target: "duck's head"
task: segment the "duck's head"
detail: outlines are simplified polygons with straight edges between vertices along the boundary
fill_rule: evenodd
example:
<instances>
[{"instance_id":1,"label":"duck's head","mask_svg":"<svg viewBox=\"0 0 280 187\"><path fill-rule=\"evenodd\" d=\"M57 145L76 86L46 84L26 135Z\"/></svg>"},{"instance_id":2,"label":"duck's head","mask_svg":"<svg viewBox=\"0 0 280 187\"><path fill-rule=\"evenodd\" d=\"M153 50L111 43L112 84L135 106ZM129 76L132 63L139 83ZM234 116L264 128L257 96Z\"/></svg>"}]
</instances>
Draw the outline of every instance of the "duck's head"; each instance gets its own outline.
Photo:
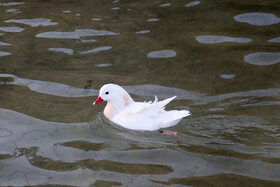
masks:
<instances>
[{"instance_id":1,"label":"duck's head","mask_svg":"<svg viewBox=\"0 0 280 187\"><path fill-rule=\"evenodd\" d=\"M121 103L128 104L132 102L134 102L133 101L129 94L121 87L115 84L106 84L102 86L99 92L99 96L98 97L93 103L93 105L94 105L103 101L106 101L112 103Z\"/></svg>"}]
</instances>

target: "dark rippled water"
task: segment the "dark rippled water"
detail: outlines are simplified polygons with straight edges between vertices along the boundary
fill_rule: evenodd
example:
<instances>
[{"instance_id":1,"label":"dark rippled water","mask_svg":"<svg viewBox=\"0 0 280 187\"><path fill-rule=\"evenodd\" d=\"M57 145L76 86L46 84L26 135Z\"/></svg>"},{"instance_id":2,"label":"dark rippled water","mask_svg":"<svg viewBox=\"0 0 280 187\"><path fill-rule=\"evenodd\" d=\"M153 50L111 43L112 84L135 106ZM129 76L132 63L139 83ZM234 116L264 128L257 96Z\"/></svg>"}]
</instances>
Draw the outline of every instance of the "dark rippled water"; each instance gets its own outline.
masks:
<instances>
[{"instance_id":1,"label":"dark rippled water","mask_svg":"<svg viewBox=\"0 0 280 187\"><path fill-rule=\"evenodd\" d=\"M19 1L2 0L0 7L0 186L47 186L52 185L75 186L270 186L280 186L280 81L280 27L279 0L260 1L208 0L195 1L155 0L140 1L124 0L83 0L45 1L41 0ZM176 95L176 100L169 105L167 109L188 109L193 114L168 130L176 131L178 136L163 136L157 132L141 132L125 130L111 124L102 115L104 104L91 106L101 86L110 82L120 84L138 101L151 100L156 95L161 99Z\"/></svg>"}]
</instances>

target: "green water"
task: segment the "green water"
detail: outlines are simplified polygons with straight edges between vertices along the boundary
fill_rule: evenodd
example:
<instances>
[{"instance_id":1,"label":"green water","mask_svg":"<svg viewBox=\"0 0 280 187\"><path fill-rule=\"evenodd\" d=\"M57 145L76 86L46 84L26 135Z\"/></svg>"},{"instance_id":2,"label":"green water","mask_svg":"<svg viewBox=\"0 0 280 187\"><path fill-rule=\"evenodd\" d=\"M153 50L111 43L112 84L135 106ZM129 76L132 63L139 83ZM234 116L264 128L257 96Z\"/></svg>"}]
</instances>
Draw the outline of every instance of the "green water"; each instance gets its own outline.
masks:
<instances>
[{"instance_id":1,"label":"green water","mask_svg":"<svg viewBox=\"0 0 280 187\"><path fill-rule=\"evenodd\" d=\"M152 0L121 0L45 1L41 0L21 1L5 1L0 2L0 186L31 186L46 185L81 186L260 186L280 186L280 107L280 43L280 3L276 0L263 1L205 0L198 1ZM168 105L166 109L188 109L192 115L184 119L177 125L168 129L178 133L178 137L164 136L157 132L141 132L125 130L111 124L102 114L104 104L92 106L102 85L111 82L123 86L136 101L153 100L156 94L161 100L177 94L177 99Z\"/></svg>"}]
</instances>

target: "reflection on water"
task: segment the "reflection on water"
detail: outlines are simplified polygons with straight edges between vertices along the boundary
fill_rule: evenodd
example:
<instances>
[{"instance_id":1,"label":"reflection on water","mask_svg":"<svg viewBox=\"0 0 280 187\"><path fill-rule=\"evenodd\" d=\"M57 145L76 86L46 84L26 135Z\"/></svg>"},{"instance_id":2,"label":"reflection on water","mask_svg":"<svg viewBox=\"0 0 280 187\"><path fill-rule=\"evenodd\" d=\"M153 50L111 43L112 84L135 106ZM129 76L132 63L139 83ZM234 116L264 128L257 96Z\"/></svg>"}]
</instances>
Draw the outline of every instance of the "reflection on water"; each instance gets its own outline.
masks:
<instances>
[{"instance_id":1,"label":"reflection on water","mask_svg":"<svg viewBox=\"0 0 280 187\"><path fill-rule=\"evenodd\" d=\"M24 2L8 2L6 3L0 3L0 6L9 6L22 5L26 3Z\"/></svg>"},{"instance_id":2,"label":"reflection on water","mask_svg":"<svg viewBox=\"0 0 280 187\"><path fill-rule=\"evenodd\" d=\"M146 22L156 22L160 20L159 18L151 18L146 20L148 21Z\"/></svg>"},{"instance_id":3,"label":"reflection on water","mask_svg":"<svg viewBox=\"0 0 280 187\"><path fill-rule=\"evenodd\" d=\"M184 6L186 7L190 7L195 6L201 3L199 2L201 1L193 1L188 3Z\"/></svg>"},{"instance_id":4,"label":"reflection on water","mask_svg":"<svg viewBox=\"0 0 280 187\"><path fill-rule=\"evenodd\" d=\"M48 38L65 39L78 39L82 37L89 36L103 36L112 35L116 35L119 33L115 33L113 32L100 30L86 29L77 29L73 32L58 32L54 31L41 33L36 35L36 37L41 38ZM1 31L1 27L0 29Z\"/></svg>"},{"instance_id":5,"label":"reflection on water","mask_svg":"<svg viewBox=\"0 0 280 187\"><path fill-rule=\"evenodd\" d=\"M207 35L203 35L201 36L197 36L196 39L199 43L212 44L227 42L245 43L248 43L252 41L252 39L244 38L239 38L224 36L219 36Z\"/></svg>"},{"instance_id":6,"label":"reflection on water","mask_svg":"<svg viewBox=\"0 0 280 187\"><path fill-rule=\"evenodd\" d=\"M276 105L280 105L280 101L266 101L262 102L250 104L240 105L242 106L246 106L244 107L249 106L265 106Z\"/></svg>"},{"instance_id":7,"label":"reflection on water","mask_svg":"<svg viewBox=\"0 0 280 187\"><path fill-rule=\"evenodd\" d=\"M15 27L0 27L0 31L9 32L22 32L24 29L25 28Z\"/></svg>"},{"instance_id":8,"label":"reflection on water","mask_svg":"<svg viewBox=\"0 0 280 187\"><path fill-rule=\"evenodd\" d=\"M93 39L91 40L80 40L80 42L85 43L97 42L96 41L98 40Z\"/></svg>"},{"instance_id":9,"label":"reflection on water","mask_svg":"<svg viewBox=\"0 0 280 187\"><path fill-rule=\"evenodd\" d=\"M109 63L107 64L100 64L94 65L97 67L106 67L111 66L113 65Z\"/></svg>"},{"instance_id":10,"label":"reflection on water","mask_svg":"<svg viewBox=\"0 0 280 187\"><path fill-rule=\"evenodd\" d=\"M122 8L118 7L115 7L111 8L111 10L120 10Z\"/></svg>"},{"instance_id":11,"label":"reflection on water","mask_svg":"<svg viewBox=\"0 0 280 187\"><path fill-rule=\"evenodd\" d=\"M280 62L280 53L263 52L256 52L258 53L249 54L244 57L244 59L247 63L255 65L270 65L275 64Z\"/></svg>"},{"instance_id":12,"label":"reflection on water","mask_svg":"<svg viewBox=\"0 0 280 187\"><path fill-rule=\"evenodd\" d=\"M174 57L178 54L174 51L172 50L163 50L159 51L155 51L151 52L146 56L149 58L169 58Z\"/></svg>"},{"instance_id":13,"label":"reflection on water","mask_svg":"<svg viewBox=\"0 0 280 187\"><path fill-rule=\"evenodd\" d=\"M102 47L99 47L95 48L85 51L80 52L79 54L83 54L96 53L102 51L110 50L112 47L110 46L106 46Z\"/></svg>"},{"instance_id":14,"label":"reflection on water","mask_svg":"<svg viewBox=\"0 0 280 187\"><path fill-rule=\"evenodd\" d=\"M18 85L22 85L26 86L31 90L40 93L58 96L63 97L81 97L88 96L97 95L98 91L96 90L86 90L78 88L76 88L66 85L58 83L43 81L27 79L24 79L13 75L5 74L0 74L0 77L9 77L13 78L13 82L8 82L8 84Z\"/></svg>"},{"instance_id":15,"label":"reflection on water","mask_svg":"<svg viewBox=\"0 0 280 187\"><path fill-rule=\"evenodd\" d=\"M67 10L63 10L62 13L71 13L73 11Z\"/></svg>"},{"instance_id":16,"label":"reflection on water","mask_svg":"<svg viewBox=\"0 0 280 187\"><path fill-rule=\"evenodd\" d=\"M60 52L70 55L72 55L73 54L73 50L72 49L60 48L50 48L47 50L51 51Z\"/></svg>"},{"instance_id":17,"label":"reflection on water","mask_svg":"<svg viewBox=\"0 0 280 187\"><path fill-rule=\"evenodd\" d=\"M145 34L150 33L150 30L143 30L135 32L135 34Z\"/></svg>"},{"instance_id":18,"label":"reflection on water","mask_svg":"<svg viewBox=\"0 0 280 187\"><path fill-rule=\"evenodd\" d=\"M29 25L32 27L45 26L55 25L59 24L55 22L51 22L51 19L40 18L37 18L33 19L20 19L14 20L16 19L8 20L4 21L7 23L15 22L13 23L20 23L24 24Z\"/></svg>"},{"instance_id":19,"label":"reflection on water","mask_svg":"<svg viewBox=\"0 0 280 187\"><path fill-rule=\"evenodd\" d=\"M268 42L276 43L280 43L280 37L278 37L268 40Z\"/></svg>"},{"instance_id":20,"label":"reflection on water","mask_svg":"<svg viewBox=\"0 0 280 187\"><path fill-rule=\"evenodd\" d=\"M279 67L280 63L279 46L279 4L278 0L258 1L160 1L156 0L130 1L113 0L109 1L89 0L77 1L10 1L0 2L0 101L0 186L181 186L280 186L280 136L279 117L280 96ZM110 82L120 84L129 92L135 101L151 101L156 94L160 100L176 95L176 99L167 108L177 110L188 109L193 114L168 130L177 132L177 136L163 136L157 131L151 132L126 130L110 122L102 113L105 103L92 107L92 102L98 95L100 86Z\"/></svg>"},{"instance_id":21,"label":"reflection on water","mask_svg":"<svg viewBox=\"0 0 280 187\"><path fill-rule=\"evenodd\" d=\"M280 22L280 18L276 17L274 14L268 13L244 13L246 14L242 14L234 16L234 19L239 22L242 22L257 26L264 26L276 24Z\"/></svg>"},{"instance_id":22,"label":"reflection on water","mask_svg":"<svg viewBox=\"0 0 280 187\"><path fill-rule=\"evenodd\" d=\"M182 134L169 140L158 134L153 135L113 129L109 126L102 127L102 122L98 122L92 127L93 132L88 130L88 125L84 123L76 124L57 123L44 121L12 111L1 109L0 114L5 123L1 125L4 136L0 137L2 141L7 143L1 145L1 154L9 155L15 162L11 165L8 160L2 160L1 177L2 185L16 185L20 181L24 184L28 183L24 175L15 177L11 174L16 168L26 175L35 177L31 184L39 184L52 176L49 180L49 184L58 184L54 182L59 180L61 184L77 184L78 180L61 180L73 176L78 179L86 172L89 180L81 180L78 184L83 186L93 182L103 176L101 179L123 183L130 180L132 184L136 184L141 178L141 184L152 185L150 180L161 181L167 181L176 178L182 178L193 175L193 171L207 175L218 173L238 173L249 177L276 180L279 175L280 167L268 161L264 162L252 159L256 153L259 160L265 159L265 148L255 148L249 143L251 134L255 130L249 131L250 127L261 128L261 126L253 127L261 121L255 120L252 124L252 119L245 116L235 117L234 119L239 121L239 128L233 119L228 119L223 116L211 116L193 119L192 123L185 126L192 136ZM248 128L246 139L244 137L234 138L241 128ZM266 126L266 134L273 132L273 127ZM270 150L270 157L277 157L278 152ZM204 129L212 125L212 130ZM53 176L52 171L60 171ZM232 135L231 141L226 140ZM181 150L176 149L177 143ZM227 150L232 154L227 156ZM202 124L204 120L203 127L196 124ZM16 153L12 152L16 146ZM27 167L18 167L25 164ZM16 141L10 141L16 137ZM221 151L215 151L218 147ZM196 145L200 149L195 149ZM149 175L148 179L145 175Z\"/></svg>"},{"instance_id":23,"label":"reflection on water","mask_svg":"<svg viewBox=\"0 0 280 187\"><path fill-rule=\"evenodd\" d=\"M10 46L11 44L3 42L0 41L0 46Z\"/></svg>"},{"instance_id":24,"label":"reflection on water","mask_svg":"<svg viewBox=\"0 0 280 187\"><path fill-rule=\"evenodd\" d=\"M0 51L0 56L6 56L11 54L11 53Z\"/></svg>"},{"instance_id":25,"label":"reflection on water","mask_svg":"<svg viewBox=\"0 0 280 187\"><path fill-rule=\"evenodd\" d=\"M92 18L93 21L101 21L103 19L99 18Z\"/></svg>"},{"instance_id":26,"label":"reflection on water","mask_svg":"<svg viewBox=\"0 0 280 187\"><path fill-rule=\"evenodd\" d=\"M161 7L167 7L171 6L171 3L167 3L159 5Z\"/></svg>"},{"instance_id":27,"label":"reflection on water","mask_svg":"<svg viewBox=\"0 0 280 187\"><path fill-rule=\"evenodd\" d=\"M9 13L20 13L22 12L18 10L20 9L7 9L6 12Z\"/></svg>"},{"instance_id":28,"label":"reflection on water","mask_svg":"<svg viewBox=\"0 0 280 187\"><path fill-rule=\"evenodd\" d=\"M226 79L231 79L235 77L235 74L221 74L220 77Z\"/></svg>"}]
</instances>

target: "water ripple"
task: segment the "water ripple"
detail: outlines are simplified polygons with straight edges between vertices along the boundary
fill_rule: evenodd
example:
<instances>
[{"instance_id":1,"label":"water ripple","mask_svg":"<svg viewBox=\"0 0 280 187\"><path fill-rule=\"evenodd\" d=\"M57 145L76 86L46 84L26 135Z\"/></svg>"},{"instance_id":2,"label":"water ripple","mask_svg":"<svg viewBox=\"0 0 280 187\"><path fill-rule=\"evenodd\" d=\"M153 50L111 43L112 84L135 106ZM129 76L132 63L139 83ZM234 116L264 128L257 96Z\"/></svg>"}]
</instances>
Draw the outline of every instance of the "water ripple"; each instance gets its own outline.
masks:
<instances>
[{"instance_id":1,"label":"water ripple","mask_svg":"<svg viewBox=\"0 0 280 187\"><path fill-rule=\"evenodd\" d=\"M278 97L280 94L280 88L275 88L263 89L240 92L235 92L222 94L218 95L208 96L197 92L193 92L177 88L174 88L156 85L147 84L145 85L138 85L124 86L122 87L131 94L142 96L147 96L152 97L156 95L161 99L169 97L176 95L177 99L192 100L197 102L193 104L195 105L208 104L206 103L221 101L234 98L247 97ZM8 84L27 86L31 90L36 92L41 93L63 97L80 97L97 96L100 91L92 89L76 88L64 84L45 81L34 80L30 79L24 79L11 74L0 74L0 77L10 77L15 80Z\"/></svg>"},{"instance_id":2,"label":"water ripple","mask_svg":"<svg viewBox=\"0 0 280 187\"><path fill-rule=\"evenodd\" d=\"M174 51L172 50L163 50L159 51L155 51L151 52L146 56L149 58L169 58L174 57L178 54Z\"/></svg>"},{"instance_id":3,"label":"water ripple","mask_svg":"<svg viewBox=\"0 0 280 187\"><path fill-rule=\"evenodd\" d=\"M96 39L82 40L81 38L80 42L83 43L88 43L97 42L97 40Z\"/></svg>"},{"instance_id":4,"label":"water ripple","mask_svg":"<svg viewBox=\"0 0 280 187\"><path fill-rule=\"evenodd\" d=\"M112 64L108 63L106 64L97 64L94 66L99 67L105 67L112 66Z\"/></svg>"},{"instance_id":5,"label":"water ripple","mask_svg":"<svg viewBox=\"0 0 280 187\"><path fill-rule=\"evenodd\" d=\"M167 7L171 6L171 3L167 3L159 5L161 7Z\"/></svg>"},{"instance_id":6,"label":"water ripple","mask_svg":"<svg viewBox=\"0 0 280 187\"><path fill-rule=\"evenodd\" d=\"M135 34L145 34L150 33L150 30L143 30L135 32Z\"/></svg>"},{"instance_id":7,"label":"water ripple","mask_svg":"<svg viewBox=\"0 0 280 187\"><path fill-rule=\"evenodd\" d=\"M72 55L73 54L73 50L72 49L62 48L50 48L47 50L51 51L60 52L70 55Z\"/></svg>"},{"instance_id":8,"label":"water ripple","mask_svg":"<svg viewBox=\"0 0 280 187\"><path fill-rule=\"evenodd\" d=\"M276 105L280 105L280 101L262 101L264 102L260 102L251 104L245 104L240 106L242 106L246 107L251 106L267 106Z\"/></svg>"},{"instance_id":9,"label":"water ripple","mask_svg":"<svg viewBox=\"0 0 280 187\"><path fill-rule=\"evenodd\" d=\"M7 3L0 3L0 6L9 6L22 5L26 3L24 2L9 2Z\"/></svg>"},{"instance_id":10,"label":"water ripple","mask_svg":"<svg viewBox=\"0 0 280 187\"><path fill-rule=\"evenodd\" d=\"M115 7L111 8L111 10L120 10L122 8L118 7Z\"/></svg>"},{"instance_id":11,"label":"water ripple","mask_svg":"<svg viewBox=\"0 0 280 187\"><path fill-rule=\"evenodd\" d=\"M280 53L278 52L259 52L255 53L249 54L244 57L245 62L249 63L250 64L264 66L268 65L272 65L280 62Z\"/></svg>"},{"instance_id":12,"label":"water ripple","mask_svg":"<svg viewBox=\"0 0 280 187\"><path fill-rule=\"evenodd\" d=\"M22 32L24 29L25 28L17 27L0 27L0 31L9 32Z\"/></svg>"},{"instance_id":13,"label":"water ripple","mask_svg":"<svg viewBox=\"0 0 280 187\"><path fill-rule=\"evenodd\" d=\"M156 22L160 20L159 18L151 18L146 21L148 22Z\"/></svg>"},{"instance_id":14,"label":"water ripple","mask_svg":"<svg viewBox=\"0 0 280 187\"><path fill-rule=\"evenodd\" d=\"M235 74L221 74L220 77L224 79L231 79L235 77Z\"/></svg>"},{"instance_id":15,"label":"water ripple","mask_svg":"<svg viewBox=\"0 0 280 187\"><path fill-rule=\"evenodd\" d=\"M197 36L196 39L199 43L208 44L214 44L226 42L243 43L248 43L252 41L252 39L246 38L229 37L227 36L211 35L199 35L201 36Z\"/></svg>"},{"instance_id":16,"label":"water ripple","mask_svg":"<svg viewBox=\"0 0 280 187\"><path fill-rule=\"evenodd\" d=\"M96 133L93 135L88 131L88 127L86 123L61 123L44 121L10 110L0 109L1 126L7 130L13 132L12 136L5 137L5 143L0 144L1 152L13 153L15 147L19 154L16 158L2 160L0 170L1 175L0 179L4 181L8 181L9 185L24 184L28 185L28 181L25 181L23 176L13 175L14 172L28 174L27 177L35 176L36 180L32 183L40 184L45 183L48 176L52 176L46 181L50 184L69 184L80 186L87 186L95 181L91 176L102 176L111 180L125 182L130 180L130 184L139 184L139 180L147 186L153 185L150 180L161 180L165 181L177 177L189 177L194 175L193 170L198 175L212 175L218 173L236 173L250 177L271 180L277 180L279 175L279 164L274 164L256 159L251 159L252 155L261 153L263 149L256 147L244 146L240 143L227 144L223 145L211 144L214 141L210 139L206 147L200 146L199 141L205 138L192 136L185 142L177 142L176 138L167 138L162 136L152 137L146 137L141 133L132 133L119 130L113 130L110 132L101 132L105 128L95 129ZM204 124L208 130L207 124L213 125L217 131L229 129L231 127L238 127L239 122L229 119L224 119L224 121L217 121L215 116L203 119L211 122ZM197 130L193 129L195 133L205 130L200 126L204 123L200 123L192 128L197 127ZM251 121L244 115L240 122L246 124ZM122 138L116 138L115 134L123 134ZM87 176L87 180L77 181L76 179L83 179ZM224 125L228 125L229 121L231 124L224 129ZM249 126L253 126L257 123L250 123ZM277 150L269 152L273 155ZM220 122L215 127L216 122ZM196 145L196 149L191 145Z\"/></svg>"},{"instance_id":17,"label":"water ripple","mask_svg":"<svg viewBox=\"0 0 280 187\"><path fill-rule=\"evenodd\" d=\"M11 54L12 53L4 52L0 51L0 56L7 56Z\"/></svg>"},{"instance_id":18,"label":"water ripple","mask_svg":"<svg viewBox=\"0 0 280 187\"><path fill-rule=\"evenodd\" d=\"M195 6L201 3L200 2L200 1L194 1L190 2L184 6L187 7Z\"/></svg>"},{"instance_id":19,"label":"water ripple","mask_svg":"<svg viewBox=\"0 0 280 187\"><path fill-rule=\"evenodd\" d=\"M85 51L80 52L79 54L84 54L97 53L101 51L106 51L111 49L113 47L109 46L105 46L103 47L99 47L95 48Z\"/></svg>"},{"instance_id":20,"label":"water ripple","mask_svg":"<svg viewBox=\"0 0 280 187\"><path fill-rule=\"evenodd\" d=\"M0 77L10 77L14 79L14 81L7 83L9 84L27 86L31 90L36 92L63 97L80 97L97 96L99 92L98 90L90 89L77 88L69 86L64 84L51 82L28 79L21 78L11 74L0 74ZM175 95L178 97L175 99L182 99L199 100L204 95L199 93L183 90L184 89L166 87L162 86L154 85L150 85L123 86L129 93L142 96L148 96L152 97L156 94L159 98L163 98L170 97ZM98 67L102 66L103 67L110 64L99 64Z\"/></svg>"},{"instance_id":21,"label":"water ripple","mask_svg":"<svg viewBox=\"0 0 280 187\"><path fill-rule=\"evenodd\" d=\"M62 13L68 13L66 14L73 12L69 10L63 10Z\"/></svg>"},{"instance_id":22,"label":"water ripple","mask_svg":"<svg viewBox=\"0 0 280 187\"><path fill-rule=\"evenodd\" d=\"M3 22L9 23L13 22L14 23L19 23L27 25L30 25L31 27L46 26L56 25L59 24L55 22L51 22L51 19L39 18L36 18L32 19L17 19L7 20Z\"/></svg>"},{"instance_id":23,"label":"water ripple","mask_svg":"<svg viewBox=\"0 0 280 187\"><path fill-rule=\"evenodd\" d=\"M93 18L90 20L95 21L101 21L103 19L99 18Z\"/></svg>"},{"instance_id":24,"label":"water ripple","mask_svg":"<svg viewBox=\"0 0 280 187\"><path fill-rule=\"evenodd\" d=\"M119 0L115 0L111 3L119 3Z\"/></svg>"},{"instance_id":25,"label":"water ripple","mask_svg":"<svg viewBox=\"0 0 280 187\"><path fill-rule=\"evenodd\" d=\"M280 43L280 37L275 37L277 38L273 38L269 40L267 41L269 42L276 43Z\"/></svg>"},{"instance_id":26,"label":"water ripple","mask_svg":"<svg viewBox=\"0 0 280 187\"><path fill-rule=\"evenodd\" d=\"M36 37L41 38L46 38L63 39L80 39L81 37L88 36L105 36L118 35L119 33L112 32L108 31L101 30L85 29L77 29L73 31L75 32L61 32L53 31L41 33L37 34Z\"/></svg>"},{"instance_id":27,"label":"water ripple","mask_svg":"<svg viewBox=\"0 0 280 187\"><path fill-rule=\"evenodd\" d=\"M280 18L276 17L274 14L268 13L246 13L242 14L234 16L234 19L238 22L242 22L257 26L266 26L276 24L280 22Z\"/></svg>"},{"instance_id":28,"label":"water ripple","mask_svg":"<svg viewBox=\"0 0 280 187\"><path fill-rule=\"evenodd\" d=\"M53 1L1 0L0 5L2 21L0 33L0 71L7 74L0 74L0 107L5 108L0 110L0 186L171 186L222 185L236 186L241 183L248 186L276 186L280 184L280 148L279 117L278 113L280 93L277 69L280 63L267 66L259 66L247 64L244 56L258 52L280 53L278 49L279 40L277 7L264 1L217 1L188 0L184 1L157 0L147 1L124 1L120 0L96 1L87 0L83 1ZM168 109L188 109L193 113L189 118L183 119L179 124L167 130L176 131L178 136L162 136L158 131L150 132L135 132L123 129L108 122L101 114L106 102L93 107L92 101L98 94L101 85L111 81L122 84L136 101L153 100L156 94L160 100L176 95L176 100L168 105ZM262 27L253 25L269 23L254 16L253 24L236 22L233 17L238 14L247 13L253 10L271 12L276 21L270 26ZM58 75L67 71L68 79L78 78L71 82L64 79L66 75ZM275 57L256 57L268 62ZM252 77L247 74L253 70L258 76ZM121 7L121 10L111 10L112 7ZM150 18L156 18L154 22L146 22ZM212 62L208 66L204 62Z\"/></svg>"},{"instance_id":29,"label":"water ripple","mask_svg":"<svg viewBox=\"0 0 280 187\"><path fill-rule=\"evenodd\" d=\"M10 82L10 84L27 86L30 90L40 93L58 96L63 97L86 97L95 95L99 95L97 90L88 89L76 88L63 84L51 82L35 80L21 78L14 75L8 74L0 74L0 77L11 77L15 80L12 82Z\"/></svg>"},{"instance_id":30,"label":"water ripple","mask_svg":"<svg viewBox=\"0 0 280 187\"><path fill-rule=\"evenodd\" d=\"M0 129L0 138L3 137L11 136L13 134L12 131L1 128Z\"/></svg>"},{"instance_id":31,"label":"water ripple","mask_svg":"<svg viewBox=\"0 0 280 187\"><path fill-rule=\"evenodd\" d=\"M10 46L11 44L3 42L0 41L0 46Z\"/></svg>"},{"instance_id":32,"label":"water ripple","mask_svg":"<svg viewBox=\"0 0 280 187\"><path fill-rule=\"evenodd\" d=\"M22 12L18 10L20 9L7 9L6 12L9 13L19 13Z\"/></svg>"},{"instance_id":33,"label":"water ripple","mask_svg":"<svg viewBox=\"0 0 280 187\"><path fill-rule=\"evenodd\" d=\"M241 92L235 92L222 94L211 96L206 96L201 98L201 101L210 102L215 102L224 100L233 98L244 97L270 97L276 96L277 98L280 94L280 88L270 88L266 89L263 89L253 90Z\"/></svg>"}]
</instances>

